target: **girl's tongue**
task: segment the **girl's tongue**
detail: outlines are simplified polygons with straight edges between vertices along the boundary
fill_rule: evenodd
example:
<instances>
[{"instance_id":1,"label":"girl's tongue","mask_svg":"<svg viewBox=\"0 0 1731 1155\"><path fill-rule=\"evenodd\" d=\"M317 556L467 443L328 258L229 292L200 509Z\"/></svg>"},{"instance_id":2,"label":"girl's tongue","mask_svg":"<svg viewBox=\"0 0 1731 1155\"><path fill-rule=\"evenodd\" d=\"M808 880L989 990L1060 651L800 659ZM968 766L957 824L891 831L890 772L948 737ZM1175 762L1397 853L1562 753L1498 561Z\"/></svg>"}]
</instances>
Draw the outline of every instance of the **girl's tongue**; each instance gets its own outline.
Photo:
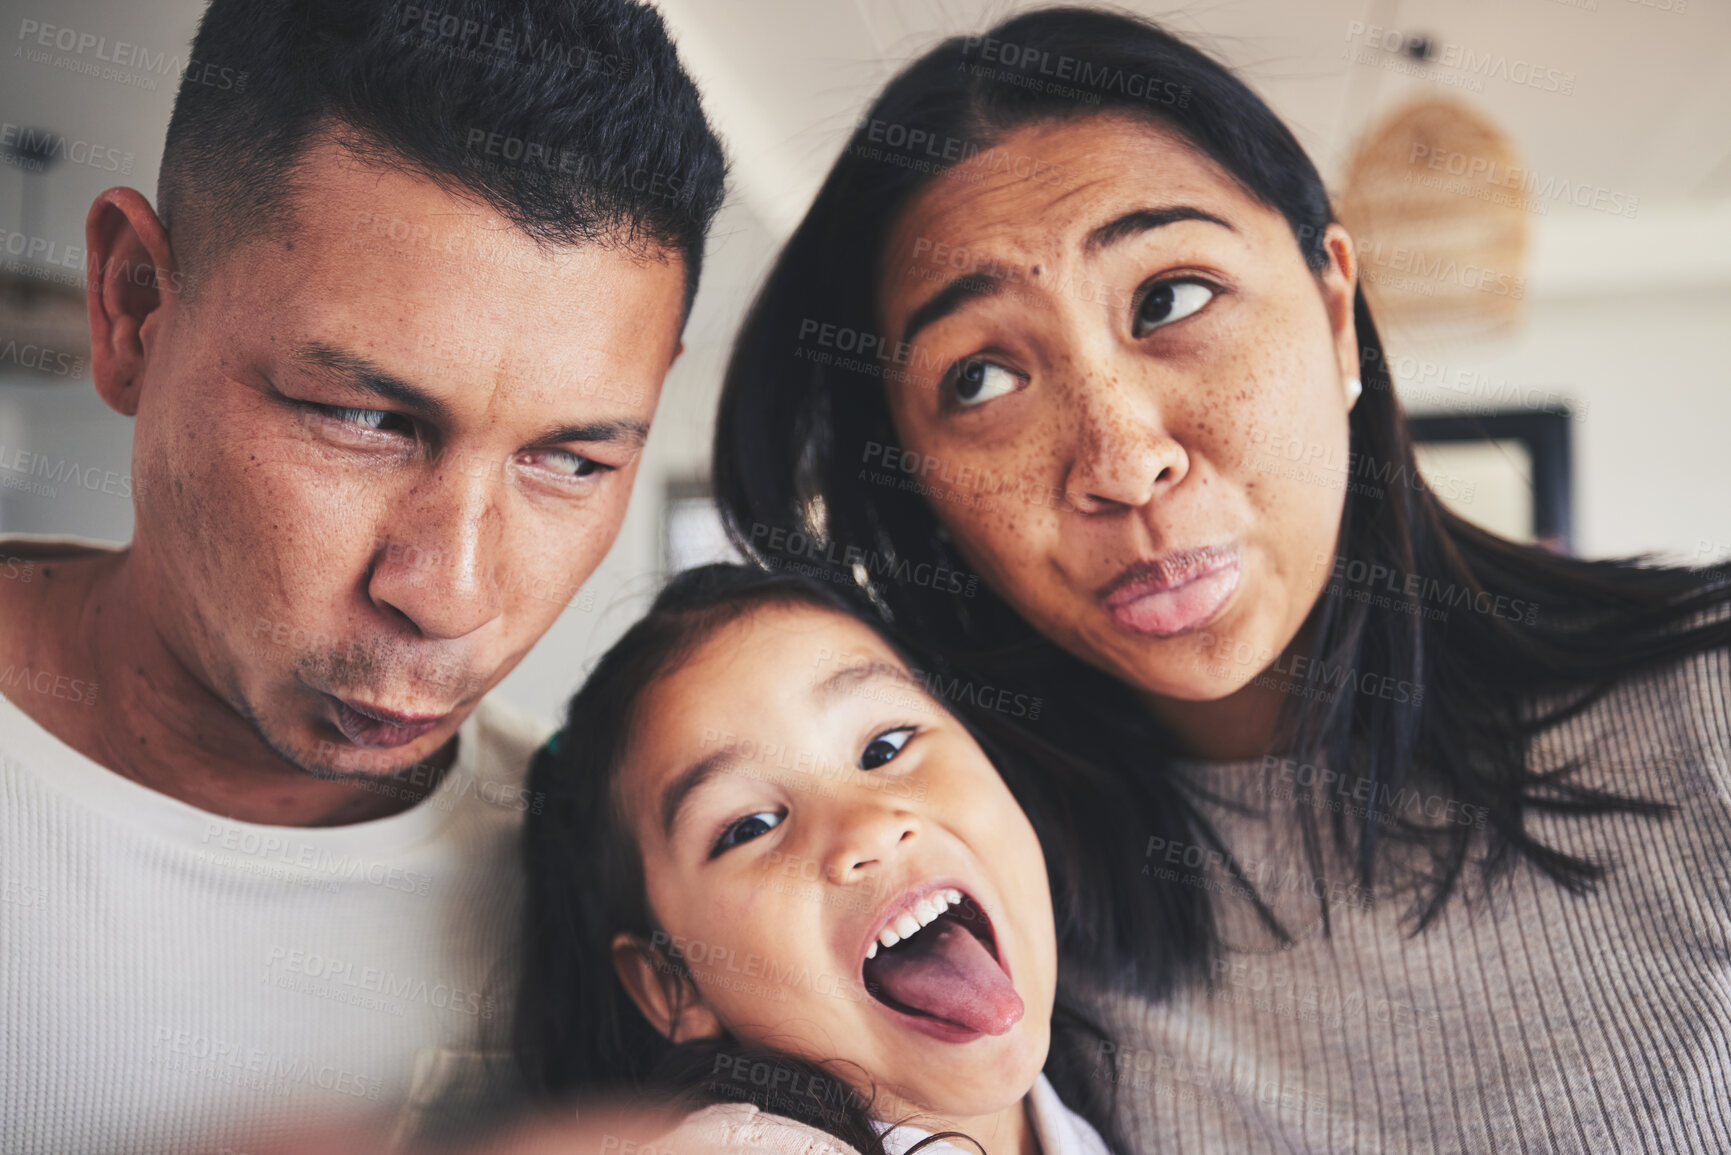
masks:
<instances>
[{"instance_id":1,"label":"girl's tongue","mask_svg":"<svg viewBox=\"0 0 1731 1155\"><path fill-rule=\"evenodd\" d=\"M866 986L900 1009L927 1015L988 1035L996 1036L1005 1033L1023 1017L1024 1005L1005 972L981 940L947 914L894 947L883 949L865 964Z\"/></svg>"}]
</instances>

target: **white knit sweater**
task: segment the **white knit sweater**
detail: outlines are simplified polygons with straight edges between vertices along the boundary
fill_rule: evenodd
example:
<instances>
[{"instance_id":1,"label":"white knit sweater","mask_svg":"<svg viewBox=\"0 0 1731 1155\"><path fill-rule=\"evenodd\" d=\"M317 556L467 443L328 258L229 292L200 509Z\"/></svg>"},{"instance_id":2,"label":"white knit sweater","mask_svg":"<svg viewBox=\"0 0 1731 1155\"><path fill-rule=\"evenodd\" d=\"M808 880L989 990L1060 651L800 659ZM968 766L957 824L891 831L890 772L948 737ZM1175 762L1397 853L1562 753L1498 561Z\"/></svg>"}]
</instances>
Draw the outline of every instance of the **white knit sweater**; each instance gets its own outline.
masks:
<instances>
[{"instance_id":1,"label":"white knit sweater","mask_svg":"<svg viewBox=\"0 0 1731 1155\"><path fill-rule=\"evenodd\" d=\"M10 1155L251 1151L306 1128L357 1115L352 1136L383 1146L436 1119L427 1109L465 1113L510 1089L504 1052L521 890L517 843L524 809L523 770L548 727L485 701L460 729L456 762L433 794L404 813L376 821L317 829L254 825L210 814L121 777L67 747L0 697L0 1150Z\"/></svg>"}]
</instances>

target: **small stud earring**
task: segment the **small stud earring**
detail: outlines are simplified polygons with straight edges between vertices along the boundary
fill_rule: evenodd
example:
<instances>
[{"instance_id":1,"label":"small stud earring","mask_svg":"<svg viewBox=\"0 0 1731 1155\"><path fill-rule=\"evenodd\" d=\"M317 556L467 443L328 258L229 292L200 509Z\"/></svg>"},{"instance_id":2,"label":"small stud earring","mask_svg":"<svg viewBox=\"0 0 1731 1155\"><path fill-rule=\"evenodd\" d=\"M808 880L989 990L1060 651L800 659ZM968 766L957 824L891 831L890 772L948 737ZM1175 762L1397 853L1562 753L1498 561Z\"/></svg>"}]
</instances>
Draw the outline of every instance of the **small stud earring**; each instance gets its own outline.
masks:
<instances>
[{"instance_id":1,"label":"small stud earring","mask_svg":"<svg viewBox=\"0 0 1731 1155\"><path fill-rule=\"evenodd\" d=\"M1345 388L1348 409L1353 408L1363 391L1361 379L1355 376L1347 381Z\"/></svg>"}]
</instances>

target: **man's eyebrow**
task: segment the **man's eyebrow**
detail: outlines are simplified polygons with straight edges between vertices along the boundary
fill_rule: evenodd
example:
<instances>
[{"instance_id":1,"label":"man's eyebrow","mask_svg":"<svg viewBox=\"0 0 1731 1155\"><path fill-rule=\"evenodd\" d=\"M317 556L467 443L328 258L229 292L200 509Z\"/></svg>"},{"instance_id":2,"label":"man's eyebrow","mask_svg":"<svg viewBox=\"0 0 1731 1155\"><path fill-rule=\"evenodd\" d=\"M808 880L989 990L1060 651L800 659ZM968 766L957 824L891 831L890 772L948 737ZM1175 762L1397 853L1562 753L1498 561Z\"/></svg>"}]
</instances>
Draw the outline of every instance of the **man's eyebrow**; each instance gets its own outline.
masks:
<instances>
[{"instance_id":1,"label":"man's eyebrow","mask_svg":"<svg viewBox=\"0 0 1731 1155\"><path fill-rule=\"evenodd\" d=\"M661 808L661 820L664 837L670 838L679 815L693 793L710 780L730 767L738 760L737 747L730 746L713 752L694 763L683 771L669 784L662 797Z\"/></svg>"},{"instance_id":2,"label":"man's eyebrow","mask_svg":"<svg viewBox=\"0 0 1731 1155\"><path fill-rule=\"evenodd\" d=\"M572 442L589 442L594 443L623 442L637 448L642 447L647 439L650 428L645 422L628 420L606 420L555 428L535 440L538 445L554 445Z\"/></svg>"},{"instance_id":3,"label":"man's eyebrow","mask_svg":"<svg viewBox=\"0 0 1731 1155\"><path fill-rule=\"evenodd\" d=\"M1007 279L990 273L970 272L954 278L910 315L904 327L900 340L902 344L910 343L920 330L953 313L965 304L975 300L993 297L1003 289Z\"/></svg>"},{"instance_id":4,"label":"man's eyebrow","mask_svg":"<svg viewBox=\"0 0 1731 1155\"><path fill-rule=\"evenodd\" d=\"M926 687L899 664L881 661L863 661L847 665L815 685L812 691L813 698L822 702L849 692L866 682L881 679L893 680L922 695L927 693Z\"/></svg>"},{"instance_id":5,"label":"man's eyebrow","mask_svg":"<svg viewBox=\"0 0 1731 1155\"><path fill-rule=\"evenodd\" d=\"M1195 207L1179 205L1161 208L1134 210L1092 230L1084 240L1084 252L1091 254L1139 234L1181 221L1204 221L1218 225L1232 231L1236 231L1228 221L1214 214Z\"/></svg>"},{"instance_id":6,"label":"man's eyebrow","mask_svg":"<svg viewBox=\"0 0 1731 1155\"><path fill-rule=\"evenodd\" d=\"M320 342L311 342L297 348L292 355L308 372L339 385L354 388L400 405L418 415L433 420L448 418L448 408L444 403L424 390L388 372L361 356Z\"/></svg>"},{"instance_id":7,"label":"man's eyebrow","mask_svg":"<svg viewBox=\"0 0 1731 1155\"><path fill-rule=\"evenodd\" d=\"M363 357L320 342L312 342L297 348L293 358L311 373L340 385L356 388L397 404L431 420L442 420L449 417L449 408L443 401L385 370ZM598 421L552 428L535 440L537 444L550 445L574 442L623 442L640 449L648 438L649 426L642 421L624 419Z\"/></svg>"}]
</instances>

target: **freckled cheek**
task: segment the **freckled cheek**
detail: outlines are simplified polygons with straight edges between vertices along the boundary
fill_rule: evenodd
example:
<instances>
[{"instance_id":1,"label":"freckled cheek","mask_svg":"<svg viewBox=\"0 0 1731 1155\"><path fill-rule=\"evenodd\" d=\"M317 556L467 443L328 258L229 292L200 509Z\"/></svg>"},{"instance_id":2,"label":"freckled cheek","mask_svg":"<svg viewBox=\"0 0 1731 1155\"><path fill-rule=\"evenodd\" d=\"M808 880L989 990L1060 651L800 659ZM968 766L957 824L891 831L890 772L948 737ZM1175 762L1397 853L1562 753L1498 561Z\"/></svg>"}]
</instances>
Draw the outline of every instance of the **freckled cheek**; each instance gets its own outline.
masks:
<instances>
[{"instance_id":1,"label":"freckled cheek","mask_svg":"<svg viewBox=\"0 0 1731 1155\"><path fill-rule=\"evenodd\" d=\"M1043 467L1024 458L1020 465L1010 464L979 475L983 479L972 486L959 486L948 508L939 502L940 515L957 538L983 559L995 559L999 568L1008 571L1026 565L1038 565L1059 540L1063 500L1062 479L1055 467Z\"/></svg>"}]
</instances>

